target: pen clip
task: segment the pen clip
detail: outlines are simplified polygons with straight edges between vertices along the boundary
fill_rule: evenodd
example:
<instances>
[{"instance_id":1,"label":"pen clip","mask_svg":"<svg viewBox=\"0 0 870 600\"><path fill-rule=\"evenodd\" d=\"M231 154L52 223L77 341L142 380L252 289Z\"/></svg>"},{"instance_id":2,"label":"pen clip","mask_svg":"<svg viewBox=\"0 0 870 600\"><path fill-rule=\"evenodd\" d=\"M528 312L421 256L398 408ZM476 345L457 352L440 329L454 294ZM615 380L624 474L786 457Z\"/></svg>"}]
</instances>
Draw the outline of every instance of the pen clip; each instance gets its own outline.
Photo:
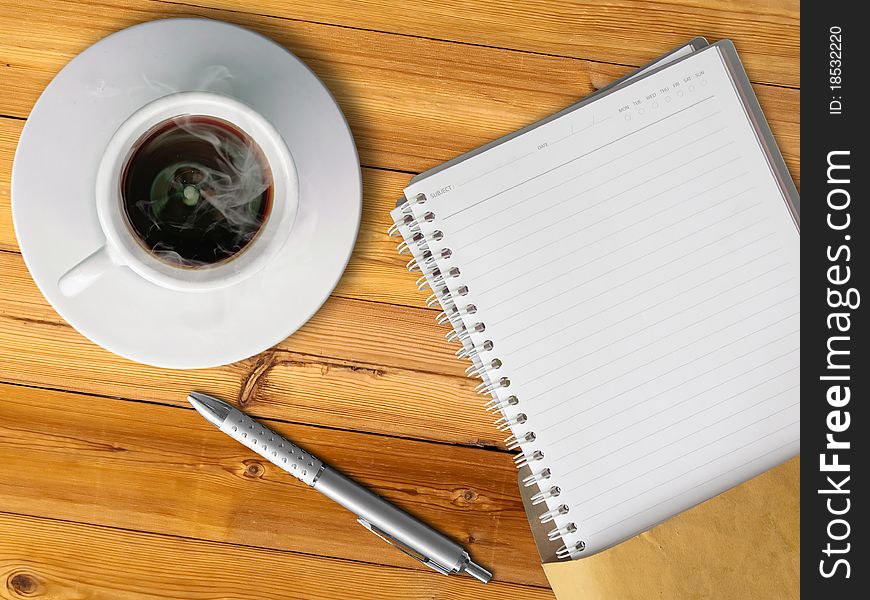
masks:
<instances>
[{"instance_id":1,"label":"pen clip","mask_svg":"<svg viewBox=\"0 0 870 600\"><path fill-rule=\"evenodd\" d=\"M357 522L380 538L393 546L405 554L439 572L446 575L450 575L453 571L445 567L403 544L388 534L371 523L362 518L358 518Z\"/></svg>"}]
</instances>

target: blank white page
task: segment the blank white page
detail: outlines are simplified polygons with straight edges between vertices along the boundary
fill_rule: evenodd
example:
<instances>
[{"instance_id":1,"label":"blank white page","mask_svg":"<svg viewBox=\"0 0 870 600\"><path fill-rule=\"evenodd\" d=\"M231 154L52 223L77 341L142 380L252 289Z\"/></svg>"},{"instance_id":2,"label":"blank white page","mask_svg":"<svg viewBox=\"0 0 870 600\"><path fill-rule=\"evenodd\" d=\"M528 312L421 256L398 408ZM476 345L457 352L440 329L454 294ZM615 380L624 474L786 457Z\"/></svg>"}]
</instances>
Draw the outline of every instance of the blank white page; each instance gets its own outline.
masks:
<instances>
[{"instance_id":1,"label":"blank white page","mask_svg":"<svg viewBox=\"0 0 870 600\"><path fill-rule=\"evenodd\" d=\"M520 402L506 410L507 417L527 416L513 431L518 438L534 433L534 440L522 443L523 452L543 451L545 459L531 464L534 471L551 470L541 489L559 488L559 495L545 500L550 510L565 503L570 510L556 519L556 527L577 527L562 536L570 549L582 540L586 547L573 558L594 554L799 453L799 233L717 47L712 46L515 138L410 185L405 191L409 200L425 193L426 202L411 204L442 273L447 274L447 284L463 312L470 304L474 313L462 315L485 365L499 358L502 366L489 374L493 382L507 376L510 384L493 392L502 400L514 395ZM494 343L491 351L481 350L486 339Z\"/></svg>"}]
</instances>

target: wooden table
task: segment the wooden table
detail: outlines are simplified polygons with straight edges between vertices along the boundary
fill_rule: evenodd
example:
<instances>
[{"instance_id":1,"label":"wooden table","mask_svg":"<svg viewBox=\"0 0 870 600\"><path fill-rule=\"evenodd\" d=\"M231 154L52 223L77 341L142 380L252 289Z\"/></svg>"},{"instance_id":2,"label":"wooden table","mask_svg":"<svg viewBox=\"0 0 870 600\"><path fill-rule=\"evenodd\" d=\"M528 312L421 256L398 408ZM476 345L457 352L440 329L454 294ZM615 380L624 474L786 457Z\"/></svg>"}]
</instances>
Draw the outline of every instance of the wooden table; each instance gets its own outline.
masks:
<instances>
[{"instance_id":1,"label":"wooden table","mask_svg":"<svg viewBox=\"0 0 870 600\"><path fill-rule=\"evenodd\" d=\"M411 175L549 114L695 35L734 39L794 177L799 176L799 10L797 0L560 2L334 0L330 3L274 0L0 1L0 598L551 598L519 500L511 457L455 357L387 235L389 210ZM145 20L198 15L241 24L275 39L309 64L336 96L353 129L363 166L364 214L354 257L332 298L302 330L263 354L225 367L196 371L169 371L132 363L96 347L67 325L40 296L21 259L11 221L9 182L13 153L24 122L42 89L67 61L105 35ZM208 391L232 401L467 546L477 561L496 571L492 585L436 574L387 546L319 496L216 431L185 403L190 389Z\"/></svg>"}]
</instances>

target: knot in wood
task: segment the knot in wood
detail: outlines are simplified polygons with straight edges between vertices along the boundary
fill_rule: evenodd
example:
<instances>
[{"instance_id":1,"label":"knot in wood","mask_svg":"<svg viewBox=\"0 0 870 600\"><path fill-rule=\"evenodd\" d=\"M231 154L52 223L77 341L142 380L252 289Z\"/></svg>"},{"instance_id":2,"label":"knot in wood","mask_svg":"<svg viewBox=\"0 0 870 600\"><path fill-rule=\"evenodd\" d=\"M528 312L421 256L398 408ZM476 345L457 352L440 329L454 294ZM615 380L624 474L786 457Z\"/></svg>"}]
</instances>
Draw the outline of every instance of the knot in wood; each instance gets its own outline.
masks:
<instances>
[{"instance_id":1,"label":"knot in wood","mask_svg":"<svg viewBox=\"0 0 870 600\"><path fill-rule=\"evenodd\" d=\"M31 574L18 572L12 575L8 580L10 590L16 594L22 596L30 596L36 594L39 589L39 581Z\"/></svg>"},{"instance_id":2,"label":"knot in wood","mask_svg":"<svg viewBox=\"0 0 870 600\"><path fill-rule=\"evenodd\" d=\"M263 466L260 462L253 460L246 460L245 463L246 466L244 472L244 476L250 478L260 478L264 474L265 470Z\"/></svg>"}]
</instances>

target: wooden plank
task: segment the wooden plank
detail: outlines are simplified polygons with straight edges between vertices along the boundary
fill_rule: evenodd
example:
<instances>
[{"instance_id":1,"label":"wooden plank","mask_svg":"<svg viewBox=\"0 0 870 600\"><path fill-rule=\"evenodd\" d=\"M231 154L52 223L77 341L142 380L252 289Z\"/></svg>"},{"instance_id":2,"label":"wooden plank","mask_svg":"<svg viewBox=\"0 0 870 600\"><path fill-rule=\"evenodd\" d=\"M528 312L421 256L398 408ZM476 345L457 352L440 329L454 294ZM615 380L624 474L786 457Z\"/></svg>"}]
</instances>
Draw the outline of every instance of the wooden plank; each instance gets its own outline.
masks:
<instances>
[{"instance_id":1,"label":"wooden plank","mask_svg":"<svg viewBox=\"0 0 870 600\"><path fill-rule=\"evenodd\" d=\"M335 298L331 299L308 324L272 351L223 367L199 370L167 370L134 363L103 350L79 335L54 312L38 291L18 254L0 251L0 270L4 279L0 291L0 381L182 405L188 392L195 389L239 400L255 415L343 428L471 445L501 445L503 436L492 425L493 418L482 409L483 401L472 392L475 382L461 375L465 364L454 357L441 329L431 318L432 311Z\"/></svg>"},{"instance_id":2,"label":"wooden plank","mask_svg":"<svg viewBox=\"0 0 870 600\"><path fill-rule=\"evenodd\" d=\"M465 577L446 577L439 574L267 550L127 531L0 513L0 599L19 600L23 598L141 600L168 598L183 600L200 600L204 598L231 598L235 600L345 600L349 598L376 598L444 600L471 597L487 600L527 599L540 600L553 598L551 590L494 582L485 586Z\"/></svg>"},{"instance_id":3,"label":"wooden plank","mask_svg":"<svg viewBox=\"0 0 870 600\"><path fill-rule=\"evenodd\" d=\"M0 384L0 463L10 475L0 483L0 510L37 516L399 566L426 569L356 524L352 515L218 431L193 410ZM493 568L500 580L527 584L546 585L519 495L510 453L273 422L268 425L360 482L464 544L478 561Z\"/></svg>"},{"instance_id":4,"label":"wooden plank","mask_svg":"<svg viewBox=\"0 0 870 600\"><path fill-rule=\"evenodd\" d=\"M348 118L364 165L419 172L548 115L628 71L627 67L554 56L541 55L315 24L251 14L136 0L119 5L92 0L77 2L44 1L32 6L26 20L14 17L15 0L0 0L0 29L6 36L0 46L0 75L8 91L0 97L0 114L25 117L50 78L69 60L95 41L123 27L160 17L199 16L218 18L247 26L276 40L302 58L328 85ZM791 168L797 166L799 90L756 86L773 129L783 147ZM655 53L667 50L670 43L660 43ZM45 35L51 35L52 44L44 43ZM390 201L401 192L397 186Z\"/></svg>"},{"instance_id":5,"label":"wooden plank","mask_svg":"<svg viewBox=\"0 0 870 600\"><path fill-rule=\"evenodd\" d=\"M414 285L415 277L409 274L405 267L408 257L402 257L396 251L397 239L388 237L386 232L391 223L389 213L411 176L403 173L363 168L364 208L360 230L353 256L335 293L339 296L425 308L426 295L418 291ZM12 223L9 175L0 177L0 250L19 251ZM16 119L0 118L0 174L10 174L16 144L24 122Z\"/></svg>"},{"instance_id":6,"label":"wooden plank","mask_svg":"<svg viewBox=\"0 0 870 600\"><path fill-rule=\"evenodd\" d=\"M425 300L428 294L420 292L415 284L418 275L412 275L407 270L406 265L410 257L399 255L396 248L402 238L389 237L386 232L393 222L389 214L402 194L402 190L412 178L408 174L363 167L363 210L357 241L350 261L334 293L336 296L425 308Z\"/></svg>"},{"instance_id":7,"label":"wooden plank","mask_svg":"<svg viewBox=\"0 0 870 600\"><path fill-rule=\"evenodd\" d=\"M164 373L134 366L93 347L67 328L62 334L72 345L64 350L65 366L58 368L53 325L61 322L38 295L20 266L7 268L13 281L6 287L9 312L27 332L20 334L16 328L6 333L16 361L7 380L100 393L100 385L108 385L112 393L136 398L154 395L164 401L176 401L193 385L213 384L217 390L235 397L243 389L261 389L252 402L263 402L263 409L278 408L300 388L294 382L312 385L321 397L314 401L308 398L289 401L295 413L316 421L319 414L332 414L330 424L341 427L352 426L356 419L348 406L386 416L384 423L393 425L396 404L423 395L434 397L435 421L451 442L494 443L493 433L476 400L466 401L470 395L466 381L408 374L404 368L457 376L464 364L453 359L440 336L444 331L432 325L427 311L393 310L363 303L330 302L318 315L314 322L279 347L283 350L322 357L327 347L332 361L317 361L282 352L269 355L265 363L251 361L212 375ZM364 225L354 258L338 290L337 295L420 305L421 299L384 232L388 223L386 213L407 177L402 174L367 170ZM53 49L79 39L82 31L96 39L113 28L98 19L112 19L100 13L95 22L104 29L83 26L84 16L52 25L64 29ZM6 173L22 122L0 119L0 164ZM8 189L0 188L0 239L9 249L15 246L9 218ZM401 425L397 434L428 437L432 429L421 419ZM764 101L791 120L795 114L778 93ZM286 21L263 18L263 31L281 35ZM488 55L477 58L479 62L516 54L479 48ZM21 353L23 340L35 340L34 350ZM260 374L259 385L244 385L253 372ZM45 321L22 326L21 317ZM366 383L362 396L355 393L361 379ZM457 399L464 408L452 419ZM34 51L39 56L51 55L52 50ZM310 31L307 44L319 43ZM345 400L341 403L332 402L333 393ZM392 43L398 36L380 36ZM461 432L452 429L461 420ZM378 369L384 365L400 370ZM441 44L451 50L456 44ZM4 56L9 47L0 46Z\"/></svg>"},{"instance_id":8,"label":"wooden plank","mask_svg":"<svg viewBox=\"0 0 870 600\"><path fill-rule=\"evenodd\" d=\"M556 3L546 0L531 0L519 4L494 0L478 0L472 3L460 0L405 0L399 7L393 0L370 0L364 3L352 0L336 0L314 3L296 0L172 0L180 3L279 16L283 18L333 24L424 37L638 66L650 61L668 48L677 46L698 35L706 36L712 41L729 36L737 45L753 81L800 87L799 37L800 21L800 0L741 0L732 2L668 0L607 3L590 0L567 0Z\"/></svg>"},{"instance_id":9,"label":"wooden plank","mask_svg":"<svg viewBox=\"0 0 870 600\"><path fill-rule=\"evenodd\" d=\"M18 245L13 228L11 206L11 177L13 158L15 150L24 122L16 119L0 118L0 250L7 250L18 251Z\"/></svg>"},{"instance_id":10,"label":"wooden plank","mask_svg":"<svg viewBox=\"0 0 870 600\"><path fill-rule=\"evenodd\" d=\"M360 231L353 256L335 294L344 297L423 307L425 298L413 285L414 278L405 271L407 257L400 257L395 250L397 240L386 235L390 222L389 213L410 177L403 173L363 168L364 205ZM12 226L9 176L0 178L0 250L17 250L18 246ZM11 173L12 159L23 124L21 120L0 118L0 173ZM799 124L796 120L788 126L781 128L780 141L785 147L799 149ZM793 154L786 156L793 174L799 174L799 155ZM780 99L776 96L768 98L761 96L768 105L776 105ZM787 111L788 105L782 105L778 110Z\"/></svg>"}]
</instances>

